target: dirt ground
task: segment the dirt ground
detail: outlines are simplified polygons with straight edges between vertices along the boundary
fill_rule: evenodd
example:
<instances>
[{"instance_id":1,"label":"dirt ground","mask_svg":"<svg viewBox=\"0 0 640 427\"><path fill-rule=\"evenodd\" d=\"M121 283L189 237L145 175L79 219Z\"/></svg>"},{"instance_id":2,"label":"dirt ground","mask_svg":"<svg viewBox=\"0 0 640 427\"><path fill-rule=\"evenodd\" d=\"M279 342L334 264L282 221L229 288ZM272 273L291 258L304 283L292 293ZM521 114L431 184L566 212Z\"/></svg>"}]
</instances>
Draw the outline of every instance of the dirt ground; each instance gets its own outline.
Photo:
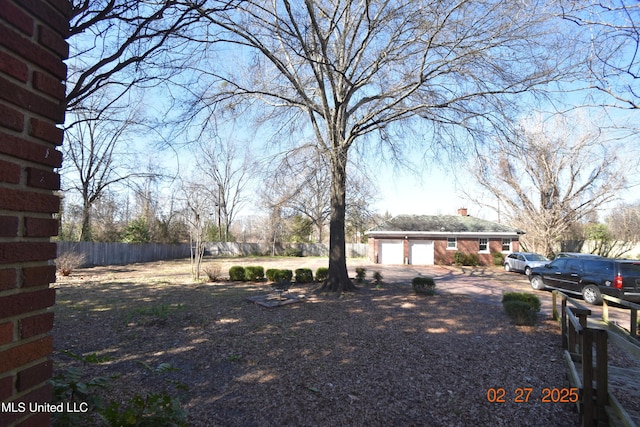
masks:
<instances>
[{"instance_id":1,"label":"dirt ground","mask_svg":"<svg viewBox=\"0 0 640 427\"><path fill-rule=\"evenodd\" d=\"M54 336L56 373L73 366L81 369L85 378L113 376L107 389L98 392L107 401L130 402L132 396L164 390L179 398L188 413L186 421L193 426L367 425L438 426L489 425L571 426L579 419L570 403L541 403L543 389L565 387L559 330L543 311L536 327L515 327L503 312L499 301L505 290L532 291L525 277L494 268L470 269L443 267L379 266L358 258L347 263L352 277L356 267L366 267L369 280L376 270L384 276L380 289L369 282L362 284L359 291L341 296L314 294L318 284L296 285L291 291L301 302L270 309L248 302L247 297L274 294L267 283L192 282L188 260L82 269L58 280ZM261 265L265 268L315 268L328 265L325 258L243 258L205 261L220 264L224 273L233 264ZM410 279L419 275L435 276L439 294L433 297L416 296L411 290ZM103 363L85 365L62 353L63 349L79 355L96 354L108 360ZM174 369L154 374L141 366L155 367L167 363ZM531 388L531 397L525 402L516 402L516 393ZM505 402L489 402L492 393L505 389ZM550 294L540 293L544 306L549 307Z\"/></svg>"}]
</instances>

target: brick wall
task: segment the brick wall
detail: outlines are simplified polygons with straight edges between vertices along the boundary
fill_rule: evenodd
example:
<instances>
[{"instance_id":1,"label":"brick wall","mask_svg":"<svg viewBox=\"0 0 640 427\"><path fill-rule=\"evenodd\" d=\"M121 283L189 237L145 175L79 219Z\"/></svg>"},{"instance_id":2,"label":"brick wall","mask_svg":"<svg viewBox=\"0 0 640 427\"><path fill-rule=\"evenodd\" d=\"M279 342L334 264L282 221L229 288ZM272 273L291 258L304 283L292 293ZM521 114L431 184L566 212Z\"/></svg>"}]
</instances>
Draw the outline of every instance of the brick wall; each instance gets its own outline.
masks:
<instances>
[{"instance_id":1,"label":"brick wall","mask_svg":"<svg viewBox=\"0 0 640 427\"><path fill-rule=\"evenodd\" d=\"M51 216L59 210L59 198L55 192L59 190L60 179L56 169L61 166L62 156L59 150L63 132L57 125L64 122L64 82L67 68L62 61L68 57L68 47L65 38L68 31L69 5L66 0L0 0L0 402L0 426L49 426L50 416L46 413L29 413L29 402L49 403L52 389L48 383L52 373L51 353L53 345L50 333L53 323L52 307L55 300L55 291L49 285L55 281L55 268L51 262L56 256L56 246L49 239L58 233L57 223ZM21 412L19 403L27 404L27 410ZM16 411L8 410L12 401Z\"/></svg>"}]
</instances>

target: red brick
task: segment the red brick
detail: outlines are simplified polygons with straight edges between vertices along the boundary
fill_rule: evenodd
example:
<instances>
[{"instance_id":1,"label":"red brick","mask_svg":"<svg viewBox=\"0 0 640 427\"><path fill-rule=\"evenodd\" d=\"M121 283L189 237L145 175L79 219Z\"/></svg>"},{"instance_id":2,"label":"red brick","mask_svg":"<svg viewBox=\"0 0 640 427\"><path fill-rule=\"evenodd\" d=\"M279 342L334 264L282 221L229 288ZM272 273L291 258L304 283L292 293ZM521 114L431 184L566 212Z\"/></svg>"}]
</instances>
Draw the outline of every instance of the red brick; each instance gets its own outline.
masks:
<instances>
[{"instance_id":1,"label":"red brick","mask_svg":"<svg viewBox=\"0 0 640 427\"><path fill-rule=\"evenodd\" d=\"M11 289L17 288L17 269L0 269L0 291Z\"/></svg>"},{"instance_id":2,"label":"red brick","mask_svg":"<svg viewBox=\"0 0 640 427\"><path fill-rule=\"evenodd\" d=\"M0 71L21 81L26 83L28 79L28 66L18 59L5 52L0 52Z\"/></svg>"},{"instance_id":3,"label":"red brick","mask_svg":"<svg viewBox=\"0 0 640 427\"><path fill-rule=\"evenodd\" d=\"M17 390L20 392L24 391L48 380L52 375L52 362L49 360L42 363L26 369L18 373L17 377L16 386Z\"/></svg>"},{"instance_id":4,"label":"red brick","mask_svg":"<svg viewBox=\"0 0 640 427\"><path fill-rule=\"evenodd\" d=\"M42 72L38 71L34 71L33 80L33 86L38 90L44 93L54 97L59 100L65 100L65 87L60 80L57 80Z\"/></svg>"},{"instance_id":5,"label":"red brick","mask_svg":"<svg viewBox=\"0 0 640 427\"><path fill-rule=\"evenodd\" d=\"M29 36L33 35L34 22L33 18L26 14L9 0L0 0L0 17L9 22L23 33Z\"/></svg>"},{"instance_id":6,"label":"red brick","mask_svg":"<svg viewBox=\"0 0 640 427\"><path fill-rule=\"evenodd\" d=\"M60 177L58 173L47 170L40 169L28 167L27 170L27 183L30 187L54 190L60 190Z\"/></svg>"},{"instance_id":7,"label":"red brick","mask_svg":"<svg viewBox=\"0 0 640 427\"><path fill-rule=\"evenodd\" d=\"M13 390L13 381L14 377L15 376L11 375L6 377L0 378L0 401L5 401L12 394Z\"/></svg>"},{"instance_id":8,"label":"red brick","mask_svg":"<svg viewBox=\"0 0 640 427\"><path fill-rule=\"evenodd\" d=\"M10 183L17 184L20 180L21 168L19 165L1 160L0 161L0 181Z\"/></svg>"},{"instance_id":9,"label":"red brick","mask_svg":"<svg viewBox=\"0 0 640 427\"><path fill-rule=\"evenodd\" d=\"M55 301L55 290L51 288L41 290L32 292L28 292L0 297L0 318L4 318L51 307ZM0 370L3 365L4 364L0 363Z\"/></svg>"},{"instance_id":10,"label":"red brick","mask_svg":"<svg viewBox=\"0 0 640 427\"><path fill-rule=\"evenodd\" d=\"M4 104L0 103L0 126L14 130L21 133L24 129L24 114L9 106Z\"/></svg>"},{"instance_id":11,"label":"red brick","mask_svg":"<svg viewBox=\"0 0 640 427\"><path fill-rule=\"evenodd\" d=\"M60 202L59 196L41 193L9 189L0 187L0 200L2 200L2 208L5 210L29 212L50 213L59 212Z\"/></svg>"},{"instance_id":12,"label":"red brick","mask_svg":"<svg viewBox=\"0 0 640 427\"><path fill-rule=\"evenodd\" d=\"M46 265L44 266L23 268L22 272L23 274L23 283L22 287L31 287L46 286L56 281L56 265Z\"/></svg>"},{"instance_id":13,"label":"red brick","mask_svg":"<svg viewBox=\"0 0 640 427\"><path fill-rule=\"evenodd\" d=\"M27 411L23 413L17 412L0 412L0 426L6 426L19 420L23 419L16 427L50 427L50 413L45 412L35 413L32 415ZM52 392L52 385L46 382L43 386L30 392L26 395L14 400L16 402L24 402L28 408L30 402L41 404L51 402Z\"/></svg>"},{"instance_id":14,"label":"red brick","mask_svg":"<svg viewBox=\"0 0 640 427\"><path fill-rule=\"evenodd\" d=\"M64 36L68 35L69 23L68 14L61 13L60 9L57 10L46 2L40 1L27 1L29 2L24 2L22 6L30 12L36 17L44 21L55 31Z\"/></svg>"},{"instance_id":15,"label":"red brick","mask_svg":"<svg viewBox=\"0 0 640 427\"><path fill-rule=\"evenodd\" d=\"M32 142L21 138L6 134L0 131L0 152L15 157L56 168L61 167L62 163L62 154L50 145ZM52 143L59 145L63 141L61 139Z\"/></svg>"},{"instance_id":16,"label":"red brick","mask_svg":"<svg viewBox=\"0 0 640 427\"><path fill-rule=\"evenodd\" d=\"M63 130L48 122L43 121L33 118L29 122L30 127L29 131L30 135L50 143L58 145L61 145L63 140Z\"/></svg>"},{"instance_id":17,"label":"red brick","mask_svg":"<svg viewBox=\"0 0 640 427\"><path fill-rule=\"evenodd\" d=\"M64 119L64 109L61 107L60 102L56 103L34 93L5 79L0 79L0 97L9 103L35 113L52 120L58 123L62 123ZM3 36L0 30L0 41ZM3 27L0 24L0 29Z\"/></svg>"},{"instance_id":18,"label":"red brick","mask_svg":"<svg viewBox=\"0 0 640 427\"><path fill-rule=\"evenodd\" d=\"M64 37L65 36L60 35L46 27L40 26L38 28L38 40L40 44L48 48L61 57L67 58L69 54L69 46Z\"/></svg>"},{"instance_id":19,"label":"red brick","mask_svg":"<svg viewBox=\"0 0 640 427\"><path fill-rule=\"evenodd\" d=\"M18 229L19 221L18 217L12 216L0 216L0 237L16 237L18 233ZM0 287L1 290L1 284Z\"/></svg>"},{"instance_id":20,"label":"red brick","mask_svg":"<svg viewBox=\"0 0 640 427\"><path fill-rule=\"evenodd\" d=\"M16 346L0 352L0 371L7 372L47 356L52 352L53 348L51 335L37 340Z\"/></svg>"},{"instance_id":21,"label":"red brick","mask_svg":"<svg viewBox=\"0 0 640 427\"><path fill-rule=\"evenodd\" d=\"M56 244L52 242L0 242L0 264L4 264L20 262L39 261L45 261L55 259L57 255Z\"/></svg>"},{"instance_id":22,"label":"red brick","mask_svg":"<svg viewBox=\"0 0 640 427\"><path fill-rule=\"evenodd\" d=\"M0 324L0 345L8 344L9 343L13 341L13 336L14 326L13 322L6 322Z\"/></svg>"},{"instance_id":23,"label":"red brick","mask_svg":"<svg viewBox=\"0 0 640 427\"><path fill-rule=\"evenodd\" d=\"M24 235L27 237L46 237L55 236L58 234L59 222L57 219L49 218L38 218L26 217L25 220L25 231Z\"/></svg>"},{"instance_id":24,"label":"red brick","mask_svg":"<svg viewBox=\"0 0 640 427\"><path fill-rule=\"evenodd\" d=\"M31 62L48 71L57 78L66 79L66 74L67 70L66 65L62 62L60 57L55 55L50 51L41 47L22 36L10 28L0 23L0 45L4 45L8 49L24 58L27 62Z\"/></svg>"},{"instance_id":25,"label":"red brick","mask_svg":"<svg viewBox=\"0 0 640 427\"><path fill-rule=\"evenodd\" d=\"M54 316L53 312L49 312L34 316L33 316L20 320L20 335L23 339L47 333L52 329L53 325Z\"/></svg>"},{"instance_id":26,"label":"red brick","mask_svg":"<svg viewBox=\"0 0 640 427\"><path fill-rule=\"evenodd\" d=\"M51 413L47 412L38 412L30 416L25 420L16 425L16 427L49 427L51 424ZM42 403L46 401L46 400L39 402Z\"/></svg>"}]
</instances>

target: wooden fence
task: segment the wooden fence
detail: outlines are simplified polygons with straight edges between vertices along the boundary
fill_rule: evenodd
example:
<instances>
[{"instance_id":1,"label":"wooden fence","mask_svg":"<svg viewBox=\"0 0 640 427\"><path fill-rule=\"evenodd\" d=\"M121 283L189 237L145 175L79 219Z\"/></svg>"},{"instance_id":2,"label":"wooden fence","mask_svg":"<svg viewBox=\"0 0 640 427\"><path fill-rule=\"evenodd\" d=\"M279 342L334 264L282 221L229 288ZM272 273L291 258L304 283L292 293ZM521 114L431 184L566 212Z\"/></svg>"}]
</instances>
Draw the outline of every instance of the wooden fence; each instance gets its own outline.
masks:
<instances>
[{"instance_id":1,"label":"wooden fence","mask_svg":"<svg viewBox=\"0 0 640 427\"><path fill-rule=\"evenodd\" d=\"M84 266L122 265L163 260L188 258L190 254L190 244L160 244L156 243L142 244L91 242L57 242L58 250L58 256L66 252L73 252L83 254L85 258ZM275 254L279 256L296 253L302 256L329 256L328 244L279 244L275 245L254 243L220 242L205 244L205 256L258 256ZM367 244L347 244L347 257L367 257Z\"/></svg>"}]
</instances>

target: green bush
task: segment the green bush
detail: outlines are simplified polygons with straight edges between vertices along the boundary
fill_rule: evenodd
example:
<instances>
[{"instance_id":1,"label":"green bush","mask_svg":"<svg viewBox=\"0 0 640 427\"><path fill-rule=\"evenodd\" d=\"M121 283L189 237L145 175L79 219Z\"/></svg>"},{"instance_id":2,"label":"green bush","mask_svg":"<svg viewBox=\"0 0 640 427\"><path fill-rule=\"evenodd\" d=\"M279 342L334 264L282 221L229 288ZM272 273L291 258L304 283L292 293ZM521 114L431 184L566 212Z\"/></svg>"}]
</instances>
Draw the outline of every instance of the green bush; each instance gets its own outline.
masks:
<instances>
[{"instance_id":1,"label":"green bush","mask_svg":"<svg viewBox=\"0 0 640 427\"><path fill-rule=\"evenodd\" d=\"M541 303L539 297L536 295L528 293L510 292L506 292L503 296L502 303L510 301L518 301L526 303L536 312L539 312L541 308Z\"/></svg>"},{"instance_id":2,"label":"green bush","mask_svg":"<svg viewBox=\"0 0 640 427\"><path fill-rule=\"evenodd\" d=\"M329 271L327 267L319 267L316 271L316 281L320 282L324 282L327 279L328 275L328 271Z\"/></svg>"},{"instance_id":3,"label":"green bush","mask_svg":"<svg viewBox=\"0 0 640 427\"><path fill-rule=\"evenodd\" d=\"M435 295L435 289L436 283L432 277L415 277L412 281L412 286L415 293L423 294L428 295Z\"/></svg>"},{"instance_id":4,"label":"green bush","mask_svg":"<svg viewBox=\"0 0 640 427\"><path fill-rule=\"evenodd\" d=\"M383 277L381 273L376 271L375 273L374 271L373 277L375 281L376 285L376 288L380 288Z\"/></svg>"},{"instance_id":5,"label":"green bush","mask_svg":"<svg viewBox=\"0 0 640 427\"><path fill-rule=\"evenodd\" d=\"M265 275L263 266L247 266L244 270L244 276L246 281L260 281L264 280Z\"/></svg>"},{"instance_id":6,"label":"green bush","mask_svg":"<svg viewBox=\"0 0 640 427\"><path fill-rule=\"evenodd\" d=\"M229 269L229 274L230 280L235 281L245 281L245 271L244 267L240 266L234 266Z\"/></svg>"},{"instance_id":7,"label":"green bush","mask_svg":"<svg viewBox=\"0 0 640 427\"><path fill-rule=\"evenodd\" d=\"M472 266L478 266L480 263L479 256L474 253L470 254L466 254L462 252L457 251L454 255L454 261L455 265Z\"/></svg>"},{"instance_id":8,"label":"green bush","mask_svg":"<svg viewBox=\"0 0 640 427\"><path fill-rule=\"evenodd\" d=\"M269 269L265 273L268 281L273 282L279 282L287 280L291 280L293 276L292 270L286 269Z\"/></svg>"},{"instance_id":9,"label":"green bush","mask_svg":"<svg viewBox=\"0 0 640 427\"><path fill-rule=\"evenodd\" d=\"M504 265L504 263L505 257L503 253L499 252L493 252L492 254L494 266L500 266Z\"/></svg>"},{"instance_id":10,"label":"green bush","mask_svg":"<svg viewBox=\"0 0 640 427\"><path fill-rule=\"evenodd\" d=\"M359 283L362 283L364 280L366 276L366 269L361 267L357 267L359 268L356 268L356 278Z\"/></svg>"},{"instance_id":11,"label":"green bush","mask_svg":"<svg viewBox=\"0 0 640 427\"><path fill-rule=\"evenodd\" d=\"M301 248L295 247L286 247L284 251L284 256L293 257L301 257L303 256L303 252Z\"/></svg>"},{"instance_id":12,"label":"green bush","mask_svg":"<svg viewBox=\"0 0 640 427\"><path fill-rule=\"evenodd\" d=\"M537 318L537 313L532 307L529 303L522 301L514 300L509 301L504 301L503 304L506 313L512 318L513 322L517 325L528 325L530 326L535 325Z\"/></svg>"},{"instance_id":13,"label":"green bush","mask_svg":"<svg viewBox=\"0 0 640 427\"><path fill-rule=\"evenodd\" d=\"M276 269L267 269L265 273L265 275L268 281L272 282L276 282L275 281L276 274L278 270Z\"/></svg>"},{"instance_id":14,"label":"green bush","mask_svg":"<svg viewBox=\"0 0 640 427\"><path fill-rule=\"evenodd\" d=\"M309 283L313 281L313 273L311 269L307 268L300 268L295 270L295 281L298 283Z\"/></svg>"}]
</instances>

